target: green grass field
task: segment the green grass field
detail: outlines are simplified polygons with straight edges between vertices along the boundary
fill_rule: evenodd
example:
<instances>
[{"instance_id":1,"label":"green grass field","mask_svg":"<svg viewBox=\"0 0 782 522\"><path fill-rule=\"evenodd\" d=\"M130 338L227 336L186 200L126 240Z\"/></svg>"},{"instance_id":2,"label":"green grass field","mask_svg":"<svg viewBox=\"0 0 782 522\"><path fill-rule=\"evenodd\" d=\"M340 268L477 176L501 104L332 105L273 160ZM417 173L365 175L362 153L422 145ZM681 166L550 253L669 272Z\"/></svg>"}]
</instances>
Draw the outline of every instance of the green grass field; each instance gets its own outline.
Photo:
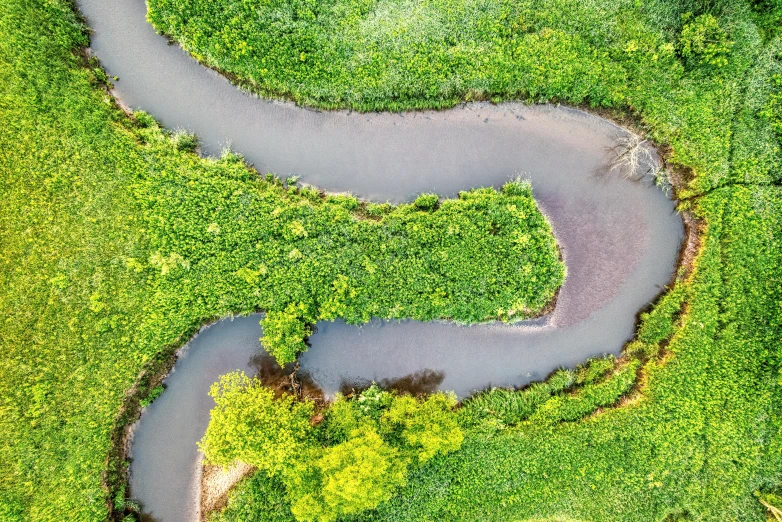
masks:
<instances>
[{"instance_id":1,"label":"green grass field","mask_svg":"<svg viewBox=\"0 0 782 522\"><path fill-rule=\"evenodd\" d=\"M615 368L576 371L567 387L550 380L546 389L479 396L456 413L466 436L460 449L415 468L393 498L354 520L628 520L764 520L766 510L754 494L782 489L782 187L782 5L777 1L491 1L269 2L150 0L152 21L209 64L240 77L262 93L327 107L379 108L446 107L467 99L556 100L611 109L616 116L627 115L665 148L684 203L700 220L700 246L692 269L641 323L638 337ZM231 153L216 161L196 158L191 137L162 130L144 114L132 120L114 106L101 84L102 73L82 55L87 36L68 0L9 0L0 4L0 305L0 520L104 520L116 501L101 483L104 472L116 469L110 458L112 432L127 393L143 368L155 368L206 319L263 308L271 311L270 346L283 359L300 349L308 321L341 316L357 323L372 315L454 318L473 322L497 316L496 310L540 310L561 282L562 271L549 230L525 187L511 184L505 192L477 191L431 209L431 198L396 208L363 204L349 197L328 197L259 178ZM238 488L225 520L287 520L280 486L256 475ZM490 274L468 263L471 254L500 251L515 253L491 267L494 278L509 280L521 261L539 272L540 284L491 289L473 301L469 281ZM413 232L418 222L443 229L445 221L464 223L463 235L433 249L429 236ZM391 274L419 270L424 290L389 284ZM452 278L433 277L432 263L447 251ZM396 231L395 258L379 250L379 233ZM511 229L526 229L535 248L516 249ZM494 236L479 224L507 222L508 232ZM268 294L270 284L291 289L283 299ZM365 292L377 284L388 299L373 299ZM253 508L268 501L280 510Z\"/></svg>"}]
</instances>

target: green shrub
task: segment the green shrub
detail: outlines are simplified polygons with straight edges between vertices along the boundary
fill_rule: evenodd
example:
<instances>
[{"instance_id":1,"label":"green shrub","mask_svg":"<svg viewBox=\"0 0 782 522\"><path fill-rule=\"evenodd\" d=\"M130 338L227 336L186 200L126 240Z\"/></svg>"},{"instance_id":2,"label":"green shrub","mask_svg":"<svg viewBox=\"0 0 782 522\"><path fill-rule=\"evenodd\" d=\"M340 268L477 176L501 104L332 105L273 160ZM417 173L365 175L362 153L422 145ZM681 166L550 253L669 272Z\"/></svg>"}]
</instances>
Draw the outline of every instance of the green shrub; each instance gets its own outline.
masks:
<instances>
[{"instance_id":1,"label":"green shrub","mask_svg":"<svg viewBox=\"0 0 782 522\"><path fill-rule=\"evenodd\" d=\"M439 201L439 196L435 194L422 194L418 196L414 202L414 206L418 209L424 211L432 211L436 209L438 205Z\"/></svg>"},{"instance_id":2,"label":"green shrub","mask_svg":"<svg viewBox=\"0 0 782 522\"><path fill-rule=\"evenodd\" d=\"M771 79L771 84L773 89L764 108L760 111L759 115L768 121L772 129L778 134L780 141L782 141L782 74L774 74Z\"/></svg>"},{"instance_id":3,"label":"green shrub","mask_svg":"<svg viewBox=\"0 0 782 522\"><path fill-rule=\"evenodd\" d=\"M375 507L379 504L390 499L396 488L405 483L406 475L406 462L400 458L399 451L387 444L374 429L368 426L364 426L353 431L345 442L326 448L313 464L321 478L316 490L304 493L293 491L292 511L298 520L304 522L331 522L342 516L358 513Z\"/></svg>"},{"instance_id":4,"label":"green shrub","mask_svg":"<svg viewBox=\"0 0 782 522\"><path fill-rule=\"evenodd\" d=\"M718 19L710 14L703 14L693 19L688 13L683 19L685 23L681 33L679 42L681 55L690 63L703 63L721 68L729 63L727 57L733 44L728 38L727 33L720 27Z\"/></svg>"},{"instance_id":5,"label":"green shrub","mask_svg":"<svg viewBox=\"0 0 782 522\"><path fill-rule=\"evenodd\" d=\"M395 397L389 408L383 413L380 424L382 432L404 449L405 453L412 454L418 463L424 463L439 454L446 454L459 449L463 440L463 435L452 412L457 402L455 396L438 393L430 396L423 400L418 400L410 396Z\"/></svg>"},{"instance_id":6,"label":"green shrub","mask_svg":"<svg viewBox=\"0 0 782 522\"><path fill-rule=\"evenodd\" d=\"M198 139L196 135L180 130L172 134L171 138L177 150L191 152L195 151L198 146Z\"/></svg>"},{"instance_id":7,"label":"green shrub","mask_svg":"<svg viewBox=\"0 0 782 522\"><path fill-rule=\"evenodd\" d=\"M236 372L222 376L211 388L210 395L215 401L207 431L199 445L208 463L228 467L239 461L256 467L268 473L276 475L283 473L291 462L299 458L307 449L311 430L310 421L314 408L310 401L298 402L288 394L275 399L274 394L270 389L263 387L259 380L246 377L244 373Z\"/></svg>"},{"instance_id":8,"label":"green shrub","mask_svg":"<svg viewBox=\"0 0 782 522\"><path fill-rule=\"evenodd\" d=\"M136 122L142 127L147 128L153 128L158 127L158 124L154 117L142 110L137 110L133 112L133 117Z\"/></svg>"},{"instance_id":9,"label":"green shrub","mask_svg":"<svg viewBox=\"0 0 782 522\"><path fill-rule=\"evenodd\" d=\"M140 401L140 405L144 408L148 406L158 398L162 394L165 389L164 385L160 384L151 389L146 397Z\"/></svg>"},{"instance_id":10,"label":"green shrub","mask_svg":"<svg viewBox=\"0 0 782 522\"><path fill-rule=\"evenodd\" d=\"M409 466L415 468L436 456L450 454L461 446L463 435L454 415L455 396L439 393L423 398L396 395L373 385L352 399L338 395L326 411L323 422L312 430L307 422L312 411L311 403L296 403L288 396L275 400L271 391L239 374L229 374L213 387L212 394L218 403L201 446L210 462L225 464L238 460L254 465L284 485L290 509L297 520L327 522L371 509L390 498L397 488L405 483ZM222 516L223 520L232 520L249 510L246 503L255 501L260 495L275 497L275 491L268 491L268 483L259 478L238 489Z\"/></svg>"},{"instance_id":11,"label":"green shrub","mask_svg":"<svg viewBox=\"0 0 782 522\"><path fill-rule=\"evenodd\" d=\"M311 335L312 331L309 325L312 321L307 315L306 307L303 303L291 304L287 306L284 311L268 311L261 322L263 330L262 344L267 351L276 358L279 364L283 365L295 360L298 353L306 351L307 347L305 340ZM294 249L291 253L300 251Z\"/></svg>"},{"instance_id":12,"label":"green shrub","mask_svg":"<svg viewBox=\"0 0 782 522\"><path fill-rule=\"evenodd\" d=\"M510 181L503 185L502 190L503 194L514 196L531 196L532 194L531 183L527 180L522 180L521 178L517 178L514 180Z\"/></svg>"}]
</instances>

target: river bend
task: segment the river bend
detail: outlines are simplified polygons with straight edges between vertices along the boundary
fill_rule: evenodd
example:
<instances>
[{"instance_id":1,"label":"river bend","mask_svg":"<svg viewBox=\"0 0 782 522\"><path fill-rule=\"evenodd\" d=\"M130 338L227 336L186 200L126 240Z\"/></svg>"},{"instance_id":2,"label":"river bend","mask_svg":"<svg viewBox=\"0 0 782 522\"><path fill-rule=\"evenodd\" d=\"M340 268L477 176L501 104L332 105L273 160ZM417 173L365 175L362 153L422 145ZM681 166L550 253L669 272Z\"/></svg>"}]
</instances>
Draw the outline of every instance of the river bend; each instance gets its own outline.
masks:
<instances>
[{"instance_id":1,"label":"river bend","mask_svg":"<svg viewBox=\"0 0 782 522\"><path fill-rule=\"evenodd\" d=\"M117 76L114 93L125 106L146 110L167 127L197 133L203 153L216 154L228 144L262 172L299 175L302 181L330 191L347 191L372 200L400 202L427 191L449 196L474 186L500 186L518 174L531 180L537 203L551 223L569 272L553 313L543 318L512 325L483 325L466 327L440 322L376 321L360 328L339 322L318 324L311 349L300 357L301 367L328 393L356 383L422 376L425 386L454 391L461 397L488 386L520 385L542 378L559 366L572 367L593 355L618 352L634 333L635 314L659 294L672 275L684 228L671 200L647 180L636 183L616 173L606 174L610 147L627 132L610 122L578 110L558 106L478 103L438 112L384 113L325 112L298 107L291 103L263 100L240 90L217 73L200 65L178 46L170 44L146 22L146 6L142 0L76 0L92 31L91 48L110 76ZM146 519L167 522L193 520L196 515L195 494L196 442L204 434L212 401L205 393L219 375L238 368L251 372L258 359L258 316L218 322L190 342L166 383L167 391L147 409L136 427L132 449L131 492L143 504Z\"/></svg>"}]
</instances>

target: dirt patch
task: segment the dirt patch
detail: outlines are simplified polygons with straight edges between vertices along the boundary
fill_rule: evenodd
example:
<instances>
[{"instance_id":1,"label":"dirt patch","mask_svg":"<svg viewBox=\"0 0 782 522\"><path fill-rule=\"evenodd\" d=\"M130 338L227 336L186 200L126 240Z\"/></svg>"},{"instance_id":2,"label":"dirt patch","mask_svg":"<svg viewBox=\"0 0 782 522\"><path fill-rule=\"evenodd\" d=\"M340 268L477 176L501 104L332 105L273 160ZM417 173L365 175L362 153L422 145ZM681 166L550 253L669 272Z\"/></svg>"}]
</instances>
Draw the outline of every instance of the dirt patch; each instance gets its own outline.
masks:
<instances>
[{"instance_id":1,"label":"dirt patch","mask_svg":"<svg viewBox=\"0 0 782 522\"><path fill-rule=\"evenodd\" d=\"M206 521L210 512L223 509L227 505L229 491L244 478L252 473L257 468L240 462L226 470L220 466L207 465L202 463L200 469L200 486L198 494L199 520Z\"/></svg>"}]
</instances>

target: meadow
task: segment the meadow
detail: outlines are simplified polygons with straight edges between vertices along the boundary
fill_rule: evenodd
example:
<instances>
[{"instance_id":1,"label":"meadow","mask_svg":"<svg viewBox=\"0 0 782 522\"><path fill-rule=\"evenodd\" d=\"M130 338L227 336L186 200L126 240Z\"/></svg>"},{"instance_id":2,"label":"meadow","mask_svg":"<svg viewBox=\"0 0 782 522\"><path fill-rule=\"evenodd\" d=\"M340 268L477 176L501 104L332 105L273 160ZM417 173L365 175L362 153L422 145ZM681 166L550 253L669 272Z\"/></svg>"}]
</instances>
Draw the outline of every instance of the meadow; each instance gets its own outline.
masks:
<instances>
[{"instance_id":1,"label":"meadow","mask_svg":"<svg viewBox=\"0 0 782 522\"><path fill-rule=\"evenodd\" d=\"M521 391L492 391L451 412L464 436L460 445L412 467L375 508L342 520L716 520L762 520L782 487L782 187L782 4L778 1L596 1L270 2L151 0L151 21L201 59L260 92L318 106L363 109L443 108L469 99L555 101L594 107L625 121L661 145L682 208L697 218L699 241L695 259L680 271L674 286L640 321L638 335L618 360L597 360ZM105 73L82 51L89 37L67 0L11 0L0 4L0 308L0 520L100 520L134 515L125 499L112 448L114 430L153 389L132 388L142 370L158 370L201 323L222 315L268 309L271 347L283 361L302 349L309 322L341 316L358 323L373 315L479 321L535 314L551 299L564 274L549 230L524 184L511 183L502 191L478 190L444 202L430 196L400 207L372 205L255 174L230 152L213 161L196 157L194 137L161 129L147 114L125 115L105 91ZM259 473L237 487L222 520L289 520L284 485ZM474 267L469 254L514 251L514 257ZM539 281L514 278L520 262L539 272ZM458 237L425 232L424 223L441 232L458 222ZM397 283L412 274L423 283L422 291ZM488 278L474 300L474 278ZM287 294L269 296L269 280ZM491 277L515 284L494 288ZM522 247L513 230L526 231Z\"/></svg>"}]
</instances>

